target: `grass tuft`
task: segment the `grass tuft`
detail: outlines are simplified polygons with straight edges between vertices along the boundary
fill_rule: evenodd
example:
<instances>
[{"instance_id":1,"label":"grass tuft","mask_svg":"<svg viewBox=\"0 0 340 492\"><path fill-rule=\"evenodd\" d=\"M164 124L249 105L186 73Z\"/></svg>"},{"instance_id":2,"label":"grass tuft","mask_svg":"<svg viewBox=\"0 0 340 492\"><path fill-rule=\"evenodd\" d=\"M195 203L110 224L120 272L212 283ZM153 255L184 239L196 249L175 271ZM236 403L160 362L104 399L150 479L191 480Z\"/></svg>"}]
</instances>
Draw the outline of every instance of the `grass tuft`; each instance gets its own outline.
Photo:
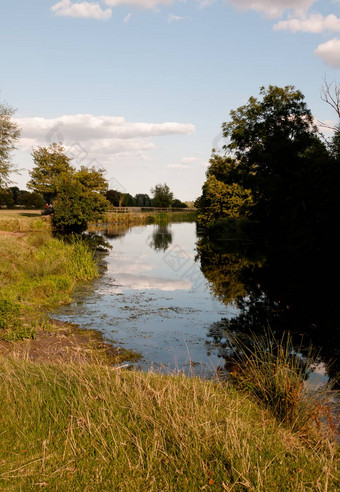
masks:
<instances>
[{"instance_id":1,"label":"grass tuft","mask_svg":"<svg viewBox=\"0 0 340 492\"><path fill-rule=\"evenodd\" d=\"M277 340L271 331L267 331L264 335L251 334L251 347L238 336L228 334L230 344L236 349L236 369L233 374L236 386L248 392L255 397L257 401L266 406L278 420L282 422L292 430L304 435L310 436L316 425L320 426L325 419L330 423L329 430L334 432L335 425L331 422L328 400L328 392L333 382L330 383L317 392L308 392L305 383L309 370L316 362L316 355L310 347L308 357L302 357L298 350L294 348L291 336L287 333Z\"/></svg>"}]
</instances>

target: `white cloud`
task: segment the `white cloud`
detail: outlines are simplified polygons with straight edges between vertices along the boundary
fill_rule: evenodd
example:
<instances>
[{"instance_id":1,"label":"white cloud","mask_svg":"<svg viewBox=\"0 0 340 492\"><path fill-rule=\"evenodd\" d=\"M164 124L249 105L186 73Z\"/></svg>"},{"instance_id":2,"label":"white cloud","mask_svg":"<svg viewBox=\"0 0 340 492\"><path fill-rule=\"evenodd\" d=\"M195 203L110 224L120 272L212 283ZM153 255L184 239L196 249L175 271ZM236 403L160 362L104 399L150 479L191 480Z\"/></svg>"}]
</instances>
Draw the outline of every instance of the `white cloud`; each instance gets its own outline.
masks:
<instances>
[{"instance_id":1,"label":"white cloud","mask_svg":"<svg viewBox=\"0 0 340 492\"><path fill-rule=\"evenodd\" d=\"M192 167L190 165L182 164L170 164L166 166L167 168L172 169L188 169Z\"/></svg>"},{"instance_id":2,"label":"white cloud","mask_svg":"<svg viewBox=\"0 0 340 492\"><path fill-rule=\"evenodd\" d=\"M121 274L115 277L116 285L110 286L105 286L105 294L123 292L127 289L138 290L156 289L164 291L189 290L193 284L188 280L171 280L152 276Z\"/></svg>"},{"instance_id":3,"label":"white cloud","mask_svg":"<svg viewBox=\"0 0 340 492\"><path fill-rule=\"evenodd\" d=\"M191 21L192 19L189 17L178 16L173 14L168 14L168 23L180 21L187 20L187 21Z\"/></svg>"},{"instance_id":4,"label":"white cloud","mask_svg":"<svg viewBox=\"0 0 340 492\"><path fill-rule=\"evenodd\" d=\"M190 163L199 162L200 160L200 158L196 157L185 157L183 158L182 158L181 162L185 164Z\"/></svg>"},{"instance_id":5,"label":"white cloud","mask_svg":"<svg viewBox=\"0 0 340 492\"><path fill-rule=\"evenodd\" d=\"M197 4L199 9L203 9L207 7L208 7L214 3L215 3L216 0L197 0Z\"/></svg>"},{"instance_id":6,"label":"white cloud","mask_svg":"<svg viewBox=\"0 0 340 492\"><path fill-rule=\"evenodd\" d=\"M125 154L144 155L142 151L147 151L157 148L150 138L159 136L192 134L195 130L194 125L174 122L155 123L135 122L127 122L123 117L105 116L96 116L89 114L80 114L76 115L66 115L56 118L17 118L16 121L22 129L22 137L19 144L20 150L31 151L32 146L45 146L55 142L61 142L76 155L96 154L111 159L118 154Z\"/></svg>"},{"instance_id":7,"label":"white cloud","mask_svg":"<svg viewBox=\"0 0 340 492\"><path fill-rule=\"evenodd\" d=\"M131 20L132 14L133 13L129 13L123 20L124 24L125 23L129 22L130 18Z\"/></svg>"},{"instance_id":8,"label":"white cloud","mask_svg":"<svg viewBox=\"0 0 340 492\"><path fill-rule=\"evenodd\" d=\"M319 45L314 52L314 54L322 59L326 64L331 66L335 68L340 68L340 40L336 38Z\"/></svg>"},{"instance_id":9,"label":"white cloud","mask_svg":"<svg viewBox=\"0 0 340 492\"><path fill-rule=\"evenodd\" d=\"M326 17L320 14L311 14L308 18L300 19L290 19L283 21L281 21L274 25L274 30L289 30L292 32L297 32L299 31L313 33L320 33L324 31L336 32L340 32L340 19L333 14L331 14Z\"/></svg>"},{"instance_id":10,"label":"white cloud","mask_svg":"<svg viewBox=\"0 0 340 492\"><path fill-rule=\"evenodd\" d=\"M316 0L228 0L238 8L242 10L253 10L265 13L269 17L279 17L284 12L288 10L292 10L300 15L307 11L310 7L310 6L314 4Z\"/></svg>"},{"instance_id":11,"label":"white cloud","mask_svg":"<svg viewBox=\"0 0 340 492\"><path fill-rule=\"evenodd\" d=\"M134 6L146 9L153 9L156 7L163 5L172 5L174 1L175 0L103 0L104 4L105 4L110 7L115 7L119 5L127 5Z\"/></svg>"},{"instance_id":12,"label":"white cloud","mask_svg":"<svg viewBox=\"0 0 340 492\"><path fill-rule=\"evenodd\" d=\"M80 18L91 18L99 20L105 20L110 18L112 14L112 10L110 9L103 10L98 3L88 2L73 3L69 0L62 0L50 8L56 15L60 16Z\"/></svg>"}]
</instances>

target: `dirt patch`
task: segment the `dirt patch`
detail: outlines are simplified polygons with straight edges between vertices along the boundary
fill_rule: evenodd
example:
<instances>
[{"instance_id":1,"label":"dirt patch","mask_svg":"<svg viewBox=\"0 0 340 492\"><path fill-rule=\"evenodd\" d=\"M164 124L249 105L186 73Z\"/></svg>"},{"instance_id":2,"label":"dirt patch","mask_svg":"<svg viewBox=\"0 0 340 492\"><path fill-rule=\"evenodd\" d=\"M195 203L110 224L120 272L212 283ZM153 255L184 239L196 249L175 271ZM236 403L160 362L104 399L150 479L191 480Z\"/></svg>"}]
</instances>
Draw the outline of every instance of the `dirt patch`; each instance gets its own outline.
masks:
<instances>
[{"instance_id":1,"label":"dirt patch","mask_svg":"<svg viewBox=\"0 0 340 492\"><path fill-rule=\"evenodd\" d=\"M119 348L115 348L110 344L103 341L101 335L95 331L79 329L76 325L58 322L54 320L52 326L51 330L38 332L35 338L27 340L11 342L0 340L0 354L14 356L38 362L55 362L60 363L69 362L86 363L93 362L107 364L120 364L124 359L120 353Z\"/></svg>"}]
</instances>

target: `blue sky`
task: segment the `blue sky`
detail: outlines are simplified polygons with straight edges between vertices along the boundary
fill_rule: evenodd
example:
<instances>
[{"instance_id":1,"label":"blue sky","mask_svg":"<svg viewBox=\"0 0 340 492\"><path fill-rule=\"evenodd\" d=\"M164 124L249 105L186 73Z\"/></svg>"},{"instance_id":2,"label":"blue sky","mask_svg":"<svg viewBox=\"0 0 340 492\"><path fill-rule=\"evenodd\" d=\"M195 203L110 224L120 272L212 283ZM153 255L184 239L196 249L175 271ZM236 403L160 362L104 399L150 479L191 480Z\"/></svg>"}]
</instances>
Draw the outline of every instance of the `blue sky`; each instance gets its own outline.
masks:
<instances>
[{"instance_id":1,"label":"blue sky","mask_svg":"<svg viewBox=\"0 0 340 492\"><path fill-rule=\"evenodd\" d=\"M229 111L245 103L250 96L256 96L260 86L292 84L302 91L313 114L320 120L336 120L336 115L320 98L320 91L325 75L328 81L337 80L340 67L340 0L284 0L104 0L100 1L46 0L2 0L0 8L0 50L1 62L0 99L17 108L16 117L22 129L22 137L14 157L22 175L13 175L13 180L23 189L28 179L28 170L34 166L30 154L33 147L61 140L76 165L102 166L111 187L134 194L149 193L153 185L166 182L177 197L183 200L194 200L200 193L212 147L221 147L220 130L222 122L228 120Z\"/></svg>"}]
</instances>

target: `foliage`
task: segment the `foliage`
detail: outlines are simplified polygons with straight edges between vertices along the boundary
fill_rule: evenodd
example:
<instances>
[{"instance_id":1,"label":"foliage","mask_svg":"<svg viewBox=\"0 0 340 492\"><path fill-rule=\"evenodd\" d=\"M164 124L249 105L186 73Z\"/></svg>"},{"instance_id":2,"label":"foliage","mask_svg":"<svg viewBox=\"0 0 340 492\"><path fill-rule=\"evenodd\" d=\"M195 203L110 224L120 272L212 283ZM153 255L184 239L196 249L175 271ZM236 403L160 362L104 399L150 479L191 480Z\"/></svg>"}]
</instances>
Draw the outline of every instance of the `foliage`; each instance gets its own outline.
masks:
<instances>
[{"instance_id":1,"label":"foliage","mask_svg":"<svg viewBox=\"0 0 340 492\"><path fill-rule=\"evenodd\" d=\"M135 196L136 206L139 207L151 207L151 199L148 194L136 194Z\"/></svg>"},{"instance_id":2,"label":"foliage","mask_svg":"<svg viewBox=\"0 0 340 492\"><path fill-rule=\"evenodd\" d=\"M71 158L66 155L63 145L54 143L47 147L39 147L33 150L32 155L35 166L30 172L31 180L27 183L27 187L32 190L43 194L47 202L50 203L57 197L57 183L61 176L74 174L75 170L71 165Z\"/></svg>"},{"instance_id":3,"label":"foliage","mask_svg":"<svg viewBox=\"0 0 340 492\"><path fill-rule=\"evenodd\" d=\"M102 219L108 207L107 201L104 196L88 188L78 179L77 175L61 178L57 184L57 197L53 203L52 226L57 230L62 230L66 232L73 231L82 231L86 229L88 222L95 222Z\"/></svg>"},{"instance_id":4,"label":"foliage","mask_svg":"<svg viewBox=\"0 0 340 492\"><path fill-rule=\"evenodd\" d=\"M224 137L230 138L230 142L225 148L228 156L220 156L213 154L207 173L207 180L203 188L203 194L199 201L201 220L203 224L207 218L217 220L225 215L228 202L233 205L231 197L235 195L236 202L239 194L239 188L232 189L216 184L237 185L249 193L251 207L240 208L239 215L243 217L247 216L261 221L267 231L271 230L274 236L278 233L288 236L299 230L315 236L319 234L319 226L323 221L336 220L339 213L339 195L337 191L340 184L340 171L335 159L321 140L314 124L312 115L305 102L302 94L292 86L281 88L269 85L268 89L260 88L260 99L251 97L246 105L240 107L230 113L231 119L222 125ZM218 213L218 199L222 193L225 198L225 203ZM215 184L215 192L212 187L211 183ZM209 200L205 197L209 193Z\"/></svg>"},{"instance_id":5,"label":"foliage","mask_svg":"<svg viewBox=\"0 0 340 492\"><path fill-rule=\"evenodd\" d=\"M210 175L207 179L203 187L202 201L203 207L203 211L198 216L199 223L209 224L214 222L219 219L229 217L245 217L249 215L251 206L253 202L251 190L243 188L242 186L237 183L226 184L218 180L214 175Z\"/></svg>"},{"instance_id":6,"label":"foliage","mask_svg":"<svg viewBox=\"0 0 340 492\"><path fill-rule=\"evenodd\" d=\"M8 208L15 208L18 206L28 209L41 209L45 206L45 201L43 197L40 193L36 192L30 192L25 190L21 190L17 187L12 187L5 189L0 189L0 205L4 205Z\"/></svg>"},{"instance_id":7,"label":"foliage","mask_svg":"<svg viewBox=\"0 0 340 492\"><path fill-rule=\"evenodd\" d=\"M0 189L8 185L10 181L9 176L13 169L11 158L11 153L15 148L15 144L20 136L20 130L17 124L12 120L15 110L11 107L9 105L0 103Z\"/></svg>"},{"instance_id":8,"label":"foliage","mask_svg":"<svg viewBox=\"0 0 340 492\"><path fill-rule=\"evenodd\" d=\"M158 184L153 188L151 190L152 196L153 194L152 205L155 207L166 208L170 207L172 202L174 198L173 194L170 190L169 186L165 183L163 184Z\"/></svg>"},{"instance_id":9,"label":"foliage","mask_svg":"<svg viewBox=\"0 0 340 492\"><path fill-rule=\"evenodd\" d=\"M186 203L181 201L182 200L176 199L174 199L171 203L171 207L176 208L187 208L187 207Z\"/></svg>"},{"instance_id":10,"label":"foliage","mask_svg":"<svg viewBox=\"0 0 340 492\"><path fill-rule=\"evenodd\" d=\"M49 147L45 148L40 147L32 152L36 167L30 172L31 178L28 186L35 191L43 193L49 203L52 199L53 209L52 224L55 230L67 232L85 230L89 221L101 220L108 208L109 203L103 195L107 189L107 182L103 175L103 170L83 167L77 171L71 164L71 159L66 155L63 147L57 144L53 144Z\"/></svg>"}]
</instances>

